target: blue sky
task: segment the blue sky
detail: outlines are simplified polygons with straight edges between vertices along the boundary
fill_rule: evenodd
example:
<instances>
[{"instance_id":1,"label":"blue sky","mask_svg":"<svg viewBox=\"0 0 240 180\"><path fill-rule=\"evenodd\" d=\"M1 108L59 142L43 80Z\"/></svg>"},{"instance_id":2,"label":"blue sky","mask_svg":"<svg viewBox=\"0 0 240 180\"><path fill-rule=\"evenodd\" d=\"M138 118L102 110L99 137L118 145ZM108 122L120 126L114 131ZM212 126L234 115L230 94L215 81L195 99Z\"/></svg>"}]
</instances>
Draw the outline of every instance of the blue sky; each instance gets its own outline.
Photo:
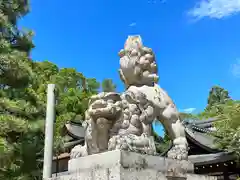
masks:
<instances>
[{"instance_id":1,"label":"blue sky","mask_svg":"<svg viewBox=\"0 0 240 180\"><path fill-rule=\"evenodd\" d=\"M117 70L119 67L119 61L118 52L122 47L128 35L140 34L145 45L152 48L156 54L160 78L159 84L167 91L181 111L200 111L205 107L209 90L214 85L219 85L229 90L231 96L236 99L240 99L240 77L240 12L240 0L186 0L182 1L178 0L90 0L86 1L74 0L70 3L60 0L31 0L31 13L22 19L19 25L21 27L26 27L34 30L36 34L34 40L36 47L32 52L33 59L37 61L48 60L53 62L62 67L73 67L88 77L95 77L100 81L105 78L112 78L117 85L119 91L123 91L124 87L119 78Z\"/></svg>"}]
</instances>

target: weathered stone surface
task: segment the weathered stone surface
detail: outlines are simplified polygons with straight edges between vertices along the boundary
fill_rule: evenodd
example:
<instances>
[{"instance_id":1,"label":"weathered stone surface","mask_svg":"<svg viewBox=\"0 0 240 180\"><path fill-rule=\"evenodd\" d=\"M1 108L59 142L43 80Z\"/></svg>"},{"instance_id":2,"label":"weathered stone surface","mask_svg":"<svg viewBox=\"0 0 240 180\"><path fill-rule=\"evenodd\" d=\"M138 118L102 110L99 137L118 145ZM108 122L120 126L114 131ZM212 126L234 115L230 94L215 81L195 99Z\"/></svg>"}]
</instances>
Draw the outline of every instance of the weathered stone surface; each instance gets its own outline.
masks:
<instances>
[{"instance_id":1,"label":"weathered stone surface","mask_svg":"<svg viewBox=\"0 0 240 180\"><path fill-rule=\"evenodd\" d=\"M166 158L140 154L132 152L123 151L115 150L116 151L111 151L70 160L69 163L69 168L68 175L61 176L52 178L51 180L217 180L214 177L202 176L192 174L193 172L193 164L188 161L182 160L180 161Z\"/></svg>"},{"instance_id":2,"label":"weathered stone surface","mask_svg":"<svg viewBox=\"0 0 240 180\"><path fill-rule=\"evenodd\" d=\"M132 168L139 169L154 169L158 171L165 172L173 172L177 173L178 172L185 173L190 172L188 173L193 173L193 165L191 162L183 160L181 161L166 158L162 157L147 155L131 152L125 151L116 150L98 154L96 154L89 156L79 158L70 160L69 162L68 171L71 173L82 170L92 168L90 169L99 168L110 168L114 166L117 166L122 167L126 169Z\"/></svg>"},{"instance_id":3,"label":"weathered stone surface","mask_svg":"<svg viewBox=\"0 0 240 180\"><path fill-rule=\"evenodd\" d=\"M168 95L157 83L158 79L156 59L152 49L145 47L140 36L129 36L125 42L124 49L119 52L120 62L120 67L119 71L121 80L122 80L127 88L122 94L112 92L108 93L100 93L92 97L89 103L89 107L86 113L86 124L85 145L73 148L71 152L71 159L90 155L100 153L111 150L122 150L152 155L156 154L156 150L155 145L152 141L152 122L156 119L161 121L173 142L173 147L168 153L168 157L180 160L188 158L188 146L183 125L180 120L178 111L173 101Z\"/></svg>"}]
</instances>

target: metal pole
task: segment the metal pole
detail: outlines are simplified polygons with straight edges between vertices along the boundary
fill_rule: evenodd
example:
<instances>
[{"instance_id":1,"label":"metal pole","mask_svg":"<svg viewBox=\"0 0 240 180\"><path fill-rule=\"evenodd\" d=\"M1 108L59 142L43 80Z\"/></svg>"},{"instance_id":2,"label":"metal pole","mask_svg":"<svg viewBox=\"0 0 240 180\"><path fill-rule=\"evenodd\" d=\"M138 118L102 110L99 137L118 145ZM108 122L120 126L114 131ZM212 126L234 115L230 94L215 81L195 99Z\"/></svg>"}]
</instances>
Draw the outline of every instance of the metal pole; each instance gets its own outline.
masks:
<instances>
[{"instance_id":1,"label":"metal pole","mask_svg":"<svg viewBox=\"0 0 240 180\"><path fill-rule=\"evenodd\" d=\"M45 125L45 139L44 156L43 175L43 179L47 179L52 177L52 168L53 150L53 133L55 114L55 96L54 92L55 88L55 84L48 84L47 93L47 107Z\"/></svg>"}]
</instances>

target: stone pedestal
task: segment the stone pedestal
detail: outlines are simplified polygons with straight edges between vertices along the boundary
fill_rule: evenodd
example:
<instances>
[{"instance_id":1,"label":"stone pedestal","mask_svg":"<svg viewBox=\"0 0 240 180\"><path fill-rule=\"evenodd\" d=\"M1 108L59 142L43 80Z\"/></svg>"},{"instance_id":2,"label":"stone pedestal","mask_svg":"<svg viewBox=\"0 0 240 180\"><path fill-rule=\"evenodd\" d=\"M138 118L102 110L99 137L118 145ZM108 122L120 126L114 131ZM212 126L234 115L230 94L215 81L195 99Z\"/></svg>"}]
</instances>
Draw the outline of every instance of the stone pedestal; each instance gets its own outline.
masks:
<instances>
[{"instance_id":1,"label":"stone pedestal","mask_svg":"<svg viewBox=\"0 0 240 180\"><path fill-rule=\"evenodd\" d=\"M201 176L193 174L193 164L188 161L179 161L156 156L143 155L141 154L130 152L116 150L99 154L95 154L90 156L73 159L69 161L68 170L68 174L61 176L52 178L52 180L216 180L216 177L205 176Z\"/></svg>"}]
</instances>

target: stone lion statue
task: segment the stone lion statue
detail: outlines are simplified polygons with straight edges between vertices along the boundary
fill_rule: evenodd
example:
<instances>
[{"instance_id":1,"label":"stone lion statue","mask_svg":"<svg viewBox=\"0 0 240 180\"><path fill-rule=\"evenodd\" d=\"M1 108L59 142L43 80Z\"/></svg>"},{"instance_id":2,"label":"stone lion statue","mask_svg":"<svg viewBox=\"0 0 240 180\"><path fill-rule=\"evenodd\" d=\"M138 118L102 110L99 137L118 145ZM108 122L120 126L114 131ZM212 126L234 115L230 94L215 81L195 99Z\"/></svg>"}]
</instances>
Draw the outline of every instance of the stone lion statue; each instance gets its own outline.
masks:
<instances>
[{"instance_id":1,"label":"stone lion statue","mask_svg":"<svg viewBox=\"0 0 240 180\"><path fill-rule=\"evenodd\" d=\"M120 94L112 92L110 93L101 93L92 97L89 103L89 107L86 113L86 125L85 146L78 145L71 150L71 158L75 158L88 155L117 149L142 153L153 155L157 154L153 138L152 127L153 120L159 120L163 125L173 142L173 146L168 152L168 157L175 159L187 159L188 155L188 146L183 125L182 124L179 117L179 113L174 103L168 95L157 83L159 78L157 72L157 66L154 54L151 48L144 47L140 36L129 36L125 43L124 48L119 52L120 62L120 67L119 71L120 77L126 88L125 92Z\"/></svg>"}]
</instances>

